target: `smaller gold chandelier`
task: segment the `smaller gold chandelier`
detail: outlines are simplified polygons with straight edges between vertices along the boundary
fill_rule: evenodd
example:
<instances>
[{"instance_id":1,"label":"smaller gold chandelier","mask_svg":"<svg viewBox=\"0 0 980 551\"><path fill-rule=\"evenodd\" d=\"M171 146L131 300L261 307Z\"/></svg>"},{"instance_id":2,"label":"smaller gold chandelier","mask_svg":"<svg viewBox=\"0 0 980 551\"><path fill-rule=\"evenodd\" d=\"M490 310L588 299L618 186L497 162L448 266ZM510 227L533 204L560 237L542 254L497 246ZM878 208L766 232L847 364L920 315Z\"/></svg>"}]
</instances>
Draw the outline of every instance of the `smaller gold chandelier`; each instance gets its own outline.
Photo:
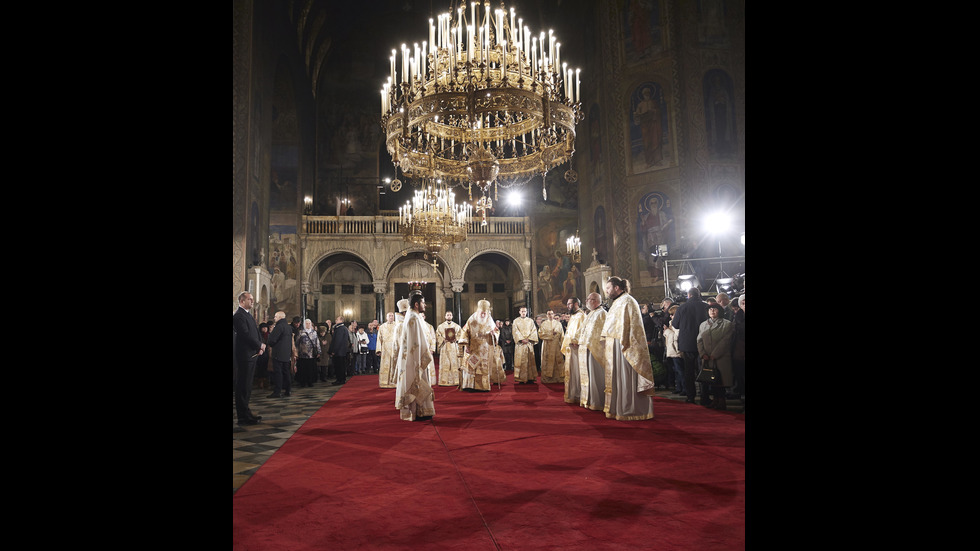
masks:
<instances>
[{"instance_id":1,"label":"smaller gold chandelier","mask_svg":"<svg viewBox=\"0 0 980 551\"><path fill-rule=\"evenodd\" d=\"M430 253L437 254L444 248L465 240L468 222L473 208L467 203L456 204L454 193L450 192L445 184L438 180L415 191L414 198L399 209L399 226L405 241L422 246Z\"/></svg>"},{"instance_id":2,"label":"smaller gold chandelier","mask_svg":"<svg viewBox=\"0 0 980 551\"><path fill-rule=\"evenodd\" d=\"M581 262L581 240L579 237L577 229L576 236L570 237L566 240L567 254L570 256L573 263Z\"/></svg>"},{"instance_id":3,"label":"smaller gold chandelier","mask_svg":"<svg viewBox=\"0 0 980 551\"><path fill-rule=\"evenodd\" d=\"M412 268L412 280L407 283L411 292L419 291L420 293L427 283L423 277L421 271L420 262L414 261Z\"/></svg>"}]
</instances>

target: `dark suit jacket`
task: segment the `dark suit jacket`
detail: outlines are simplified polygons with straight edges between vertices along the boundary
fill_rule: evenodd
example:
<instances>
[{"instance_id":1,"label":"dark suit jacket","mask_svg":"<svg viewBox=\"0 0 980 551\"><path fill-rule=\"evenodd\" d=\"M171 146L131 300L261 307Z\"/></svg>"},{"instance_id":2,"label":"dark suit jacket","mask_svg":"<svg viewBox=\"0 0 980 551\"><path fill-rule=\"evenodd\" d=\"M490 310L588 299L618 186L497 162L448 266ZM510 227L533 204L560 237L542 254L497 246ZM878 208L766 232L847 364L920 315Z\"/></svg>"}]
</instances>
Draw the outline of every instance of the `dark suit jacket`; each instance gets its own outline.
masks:
<instances>
[{"instance_id":1,"label":"dark suit jacket","mask_svg":"<svg viewBox=\"0 0 980 551\"><path fill-rule=\"evenodd\" d=\"M277 322L269 337L267 345L272 348L272 360L287 362L291 362L293 335L292 328L285 318Z\"/></svg>"},{"instance_id":2,"label":"dark suit jacket","mask_svg":"<svg viewBox=\"0 0 980 551\"><path fill-rule=\"evenodd\" d=\"M257 325L251 315L239 306L233 317L235 357L240 363L248 360L259 351L262 343Z\"/></svg>"},{"instance_id":3,"label":"dark suit jacket","mask_svg":"<svg viewBox=\"0 0 980 551\"><path fill-rule=\"evenodd\" d=\"M708 318L706 303L695 297L696 298L690 298L677 309L671 321L671 325L679 331L677 343L679 352L697 352L697 338L700 328L701 323Z\"/></svg>"},{"instance_id":4,"label":"dark suit jacket","mask_svg":"<svg viewBox=\"0 0 980 551\"><path fill-rule=\"evenodd\" d=\"M345 357L351 352L350 337L350 333L347 327L343 324L336 324L334 328L333 338L330 352L339 357Z\"/></svg>"}]
</instances>

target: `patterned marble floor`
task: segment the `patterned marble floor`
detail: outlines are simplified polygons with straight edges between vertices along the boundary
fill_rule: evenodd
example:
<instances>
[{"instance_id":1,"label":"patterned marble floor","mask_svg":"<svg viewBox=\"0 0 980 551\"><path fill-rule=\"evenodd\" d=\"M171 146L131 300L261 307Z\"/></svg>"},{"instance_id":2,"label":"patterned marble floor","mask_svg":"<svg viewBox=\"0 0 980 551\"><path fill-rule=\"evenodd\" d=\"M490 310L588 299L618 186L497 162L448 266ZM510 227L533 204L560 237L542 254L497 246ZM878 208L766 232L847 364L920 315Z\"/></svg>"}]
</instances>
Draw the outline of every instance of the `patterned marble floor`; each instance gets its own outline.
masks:
<instances>
[{"instance_id":1,"label":"patterned marble floor","mask_svg":"<svg viewBox=\"0 0 980 551\"><path fill-rule=\"evenodd\" d=\"M237 420L233 420L233 488L235 492L303 423L326 403L343 385L330 386L328 382L318 382L314 386L301 388L294 384L290 397L282 398L268 398L271 389L254 387L249 404L253 413L262 417L261 422L255 425L239 426ZM234 395L232 398L234 414Z\"/></svg>"},{"instance_id":2,"label":"patterned marble floor","mask_svg":"<svg viewBox=\"0 0 980 551\"><path fill-rule=\"evenodd\" d=\"M262 416L262 421L257 425L239 426L233 419L233 493L237 491L285 441L333 396L343 385L332 386L328 383L318 382L313 387L299 388L294 383L290 398L268 398L271 389L254 387L249 404L254 414ZM738 400L727 400L728 411L734 413L744 413L744 403ZM677 400L686 398L663 389L657 391L656 396ZM356 376L377 378L376 373ZM234 395L232 399L234 415Z\"/></svg>"}]
</instances>

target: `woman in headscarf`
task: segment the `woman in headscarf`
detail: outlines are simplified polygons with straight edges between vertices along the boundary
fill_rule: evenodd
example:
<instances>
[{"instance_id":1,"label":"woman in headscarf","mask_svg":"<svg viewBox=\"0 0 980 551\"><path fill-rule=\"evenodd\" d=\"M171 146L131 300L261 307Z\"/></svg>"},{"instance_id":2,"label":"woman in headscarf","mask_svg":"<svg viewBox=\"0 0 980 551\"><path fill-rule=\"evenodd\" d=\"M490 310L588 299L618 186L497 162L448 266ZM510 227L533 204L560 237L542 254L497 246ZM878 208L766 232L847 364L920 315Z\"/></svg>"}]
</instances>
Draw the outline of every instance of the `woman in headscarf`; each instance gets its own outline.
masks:
<instances>
[{"instance_id":1,"label":"woman in headscarf","mask_svg":"<svg viewBox=\"0 0 980 551\"><path fill-rule=\"evenodd\" d=\"M490 376L495 369L494 365L497 360L495 348L498 336L496 325L491 315L491 307L489 301L480 299L476 310L470 317L461 330L458 342L463 350L461 389L468 391L480 391L489 392L491 383Z\"/></svg>"},{"instance_id":2,"label":"woman in headscarf","mask_svg":"<svg viewBox=\"0 0 980 551\"><path fill-rule=\"evenodd\" d=\"M310 319L304 319L304 325L299 331L296 336L297 362L297 368L296 379L301 387L311 387L317 379L317 358L321 353L320 339Z\"/></svg>"},{"instance_id":3,"label":"woman in headscarf","mask_svg":"<svg viewBox=\"0 0 980 551\"><path fill-rule=\"evenodd\" d=\"M723 307L717 303L710 303L708 307L708 319L701 323L697 339L698 352L703 365L709 362L717 369L721 377L721 381L710 384L712 399L708 407L715 409L727 410L726 391L733 385L732 346L736 325L723 317Z\"/></svg>"}]
</instances>

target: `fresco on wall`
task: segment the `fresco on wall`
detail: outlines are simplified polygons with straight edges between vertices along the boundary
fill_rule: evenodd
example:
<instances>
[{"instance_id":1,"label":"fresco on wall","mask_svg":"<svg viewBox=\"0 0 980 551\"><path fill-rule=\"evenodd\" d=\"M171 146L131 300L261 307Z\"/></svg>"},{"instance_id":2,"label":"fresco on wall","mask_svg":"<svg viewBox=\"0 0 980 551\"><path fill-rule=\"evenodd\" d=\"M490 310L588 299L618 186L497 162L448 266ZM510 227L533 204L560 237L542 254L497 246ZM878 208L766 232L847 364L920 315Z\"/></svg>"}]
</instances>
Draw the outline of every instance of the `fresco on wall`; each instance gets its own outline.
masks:
<instances>
[{"instance_id":1,"label":"fresco on wall","mask_svg":"<svg viewBox=\"0 0 980 551\"><path fill-rule=\"evenodd\" d=\"M566 250L566 240L575 235L575 226L554 222L543 225L544 227L535 232L537 243L535 248L538 252L536 263L538 267L537 282L538 289L534 306L538 313L544 312L549 308L557 312L567 311L566 300L574 295L584 302L583 290L585 285L581 262L573 263ZM591 255L583 251L583 257L591 263Z\"/></svg>"},{"instance_id":2,"label":"fresco on wall","mask_svg":"<svg viewBox=\"0 0 980 551\"><path fill-rule=\"evenodd\" d=\"M729 33L725 21L727 11L726 0L698 0L698 40L700 45L711 47L726 47L730 45Z\"/></svg>"},{"instance_id":3,"label":"fresco on wall","mask_svg":"<svg viewBox=\"0 0 980 551\"><path fill-rule=\"evenodd\" d=\"M662 86L658 82L648 81L640 84L633 90L630 100L630 144L631 160L630 173L637 174L669 166L670 162L670 140L666 101Z\"/></svg>"},{"instance_id":4,"label":"fresco on wall","mask_svg":"<svg viewBox=\"0 0 980 551\"><path fill-rule=\"evenodd\" d=\"M257 201L253 201L250 208L248 238L248 247L250 251L249 266L260 266L264 264L265 248L260 237L261 233L259 228L261 220Z\"/></svg>"},{"instance_id":5,"label":"fresco on wall","mask_svg":"<svg viewBox=\"0 0 980 551\"><path fill-rule=\"evenodd\" d=\"M660 7L659 0L621 0L621 12L623 16L624 41L626 50L626 57L632 61L636 61L651 57L663 51L662 31L660 21Z\"/></svg>"},{"instance_id":6,"label":"fresco on wall","mask_svg":"<svg viewBox=\"0 0 980 551\"><path fill-rule=\"evenodd\" d=\"M706 73L703 80L703 86L705 121L705 129L709 154L713 159L727 159L734 158L737 153L734 104L734 87L731 77L721 69L713 69Z\"/></svg>"},{"instance_id":7,"label":"fresco on wall","mask_svg":"<svg viewBox=\"0 0 980 551\"><path fill-rule=\"evenodd\" d=\"M272 281L270 311L274 313L279 310L283 310L289 319L300 314L299 258L297 230L295 226L270 226L270 241L269 248L271 252L269 259L268 269L272 275Z\"/></svg>"},{"instance_id":8,"label":"fresco on wall","mask_svg":"<svg viewBox=\"0 0 980 551\"><path fill-rule=\"evenodd\" d=\"M296 165L291 166L274 157L270 180L270 198L269 203L271 212L294 212L297 207L297 174Z\"/></svg>"},{"instance_id":9,"label":"fresco on wall","mask_svg":"<svg viewBox=\"0 0 980 551\"><path fill-rule=\"evenodd\" d=\"M320 118L321 131L327 135L321 146L322 169L337 177L372 177L377 175L378 165L378 145L381 140L381 131L376 112L365 110L357 105L358 98L338 97L337 102L328 104Z\"/></svg>"},{"instance_id":10,"label":"fresco on wall","mask_svg":"<svg viewBox=\"0 0 980 551\"><path fill-rule=\"evenodd\" d=\"M669 199L666 194L659 192L650 192L643 196L638 203L637 234L638 251L637 249L638 266L640 266L638 282L640 286L650 286L663 281L663 263L660 256L653 256L650 252L658 250L659 245L666 245L668 253L672 251L672 247L676 241L675 236L674 219Z\"/></svg>"}]
</instances>

